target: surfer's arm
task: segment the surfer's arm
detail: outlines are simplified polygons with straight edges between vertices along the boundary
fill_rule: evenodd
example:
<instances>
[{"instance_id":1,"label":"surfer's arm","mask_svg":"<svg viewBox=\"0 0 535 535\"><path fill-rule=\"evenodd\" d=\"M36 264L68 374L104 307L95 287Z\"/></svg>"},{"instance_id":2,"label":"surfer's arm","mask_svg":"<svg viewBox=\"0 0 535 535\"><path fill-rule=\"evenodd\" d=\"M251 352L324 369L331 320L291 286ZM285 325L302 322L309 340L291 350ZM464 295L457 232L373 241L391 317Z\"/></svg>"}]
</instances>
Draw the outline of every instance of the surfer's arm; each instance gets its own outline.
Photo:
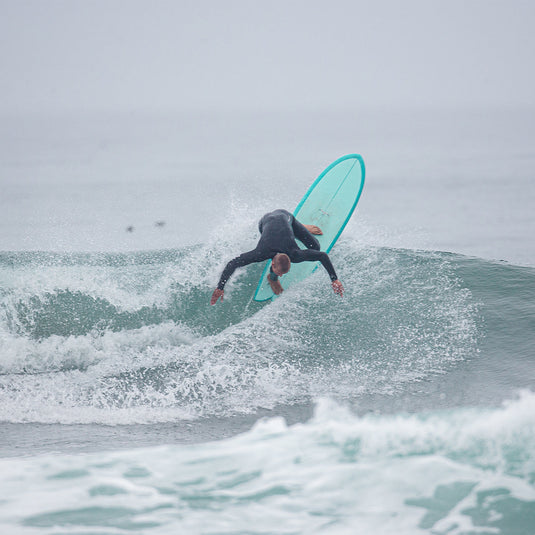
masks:
<instances>
[{"instance_id":1,"label":"surfer's arm","mask_svg":"<svg viewBox=\"0 0 535 535\"><path fill-rule=\"evenodd\" d=\"M231 276L238 267L242 267L253 263L262 261L268 258L267 256L257 249L244 253L228 262L223 271L216 289L223 290L226 283Z\"/></svg>"},{"instance_id":2,"label":"surfer's arm","mask_svg":"<svg viewBox=\"0 0 535 535\"><path fill-rule=\"evenodd\" d=\"M335 271L333 266L327 253L320 251L312 249L307 249L305 250L300 250L293 252L290 258L292 262L299 263L306 261L320 261L321 263L328 273L332 282L338 279Z\"/></svg>"},{"instance_id":3,"label":"surfer's arm","mask_svg":"<svg viewBox=\"0 0 535 535\"><path fill-rule=\"evenodd\" d=\"M344 289L341 282L339 281L333 266L327 253L311 249L306 250L301 250L294 252L290 258L292 262L299 263L305 261L320 261L328 273L332 283L333 290L342 297Z\"/></svg>"},{"instance_id":4,"label":"surfer's arm","mask_svg":"<svg viewBox=\"0 0 535 535\"><path fill-rule=\"evenodd\" d=\"M242 267L249 264L263 260L265 258L261 256L257 250L255 250L244 253L228 262L224 269L217 286L212 295L210 302L213 306L220 298L223 302L224 294L224 286L230 277L238 267Z\"/></svg>"}]
</instances>

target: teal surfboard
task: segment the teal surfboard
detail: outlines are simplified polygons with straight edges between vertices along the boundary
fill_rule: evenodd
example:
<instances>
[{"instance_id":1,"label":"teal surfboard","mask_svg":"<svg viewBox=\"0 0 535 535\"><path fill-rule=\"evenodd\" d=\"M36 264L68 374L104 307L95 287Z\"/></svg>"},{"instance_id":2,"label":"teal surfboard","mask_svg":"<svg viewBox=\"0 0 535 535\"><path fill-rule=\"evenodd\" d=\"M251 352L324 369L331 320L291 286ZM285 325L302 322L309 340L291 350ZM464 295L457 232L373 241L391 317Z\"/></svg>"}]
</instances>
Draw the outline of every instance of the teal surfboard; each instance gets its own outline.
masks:
<instances>
[{"instance_id":1,"label":"teal surfboard","mask_svg":"<svg viewBox=\"0 0 535 535\"><path fill-rule=\"evenodd\" d=\"M355 154L350 154L340 158L327 167L310 187L294 211L294 216L302 223L308 225L317 225L323 231L323 235L316 236L321 246L321 250L329 253L345 227L354 211L361 195L364 184L365 168L362 156ZM292 285L305 279L321 264L317 262L304 262L297 264L292 264L290 271L279 279L284 289L288 289ZM267 280L267 276L271 263L270 259L265 266L254 296L254 301L266 301L275 297ZM298 245L305 250L304 245L297 241Z\"/></svg>"}]
</instances>

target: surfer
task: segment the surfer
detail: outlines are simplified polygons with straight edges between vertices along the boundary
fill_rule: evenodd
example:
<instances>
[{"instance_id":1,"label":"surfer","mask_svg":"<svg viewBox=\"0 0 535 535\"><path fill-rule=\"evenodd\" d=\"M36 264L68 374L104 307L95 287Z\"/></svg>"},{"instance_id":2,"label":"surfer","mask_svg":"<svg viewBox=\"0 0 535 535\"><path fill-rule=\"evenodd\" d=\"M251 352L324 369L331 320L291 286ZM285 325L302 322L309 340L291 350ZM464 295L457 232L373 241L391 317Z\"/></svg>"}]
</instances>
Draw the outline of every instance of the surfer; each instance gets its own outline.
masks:
<instances>
[{"instance_id":1,"label":"surfer","mask_svg":"<svg viewBox=\"0 0 535 535\"><path fill-rule=\"evenodd\" d=\"M267 279L274 293L279 296L283 290L278 278L290 270L291 262L299 263L305 261L320 261L329 274L334 292L342 297L344 289L338 278L327 253L320 251L320 244L313 234L321 236L322 232L319 227L312 225L302 225L289 211L278 209L263 216L259 223L259 229L261 236L256 248L239 256L228 262L212 295L210 304L214 305L220 297L223 302L224 286L236 268L269 259L273 259ZM308 248L302 251L294 240L300 241Z\"/></svg>"}]
</instances>

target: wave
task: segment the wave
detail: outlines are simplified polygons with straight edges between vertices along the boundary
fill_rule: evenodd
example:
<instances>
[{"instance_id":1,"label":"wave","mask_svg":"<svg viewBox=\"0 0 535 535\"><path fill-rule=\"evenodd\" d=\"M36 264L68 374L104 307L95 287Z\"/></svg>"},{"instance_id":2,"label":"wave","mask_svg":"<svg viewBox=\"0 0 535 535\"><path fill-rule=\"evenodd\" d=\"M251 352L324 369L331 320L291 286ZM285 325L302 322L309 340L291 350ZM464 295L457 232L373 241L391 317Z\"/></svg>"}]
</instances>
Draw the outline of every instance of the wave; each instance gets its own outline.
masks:
<instances>
[{"instance_id":1,"label":"wave","mask_svg":"<svg viewBox=\"0 0 535 535\"><path fill-rule=\"evenodd\" d=\"M461 361L479 361L482 368L507 358L513 367L533 356L531 333L535 331L535 269L447 253L370 246L344 237L331 254L347 293L342 299L334 295L323 269L270 304L256 303L251 298L263 266L258 265L239 270L227 286L225 302L211 308L209 298L230 252L244 249L255 240L254 227L241 225L234 233L225 227L207 244L172 250L114 254L0 253L0 420L72 423L143 423L248 413L283 405L306 403L318 396L357 401L367 395L395 396L412 384L451 372Z\"/></svg>"},{"instance_id":2,"label":"wave","mask_svg":"<svg viewBox=\"0 0 535 535\"><path fill-rule=\"evenodd\" d=\"M263 266L251 266L236 273L227 288L225 302L211 308L208 301L229 252L243 248L243 234L236 243L220 242L168 251L116 254L0 253L0 271L4 282L0 295L0 420L13 422L110 423L149 422L247 413L284 404L307 403L316 396L333 396L339 399L355 399L368 393L391 395L403 389L403 385L444 373L458 362L476 356L482 327L478 305L471 292L484 282L477 275L492 268L501 282L510 280L511 267L444 253L365 246L349 239L341 240L331 257L347 290L344 299L334 295L322 269L269 305L250 300ZM525 273L533 286L533 271Z\"/></svg>"},{"instance_id":3,"label":"wave","mask_svg":"<svg viewBox=\"0 0 535 535\"><path fill-rule=\"evenodd\" d=\"M411 534L422 531L437 534L532 534L535 505L535 393L527 392L497 408L460 409L407 415L369 415L358 417L345 407L326 399L318 400L314 416L306 423L288 426L282 418L262 419L247 433L212 443L166 446L82 455L50 455L1 461L0 479L7 496L0 506L10 532L21 525L28 529L103 529L167 533L178 531L197 534L199 527L223 533L315 533L346 534L358 532ZM43 497L45 492L54 495L54 501Z\"/></svg>"}]
</instances>

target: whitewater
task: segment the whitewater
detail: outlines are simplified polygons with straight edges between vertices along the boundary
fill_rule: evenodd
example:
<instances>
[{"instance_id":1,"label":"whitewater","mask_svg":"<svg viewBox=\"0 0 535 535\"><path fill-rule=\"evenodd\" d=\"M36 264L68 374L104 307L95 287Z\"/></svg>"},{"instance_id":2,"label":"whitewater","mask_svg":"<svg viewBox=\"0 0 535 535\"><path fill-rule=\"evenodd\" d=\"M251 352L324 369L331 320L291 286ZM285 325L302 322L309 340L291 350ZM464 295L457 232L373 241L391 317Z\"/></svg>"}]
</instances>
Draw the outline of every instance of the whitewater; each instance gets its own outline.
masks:
<instances>
[{"instance_id":1,"label":"whitewater","mask_svg":"<svg viewBox=\"0 0 535 535\"><path fill-rule=\"evenodd\" d=\"M360 113L139 116L124 115L6 118L1 122L0 331L0 528L2 533L293 534L324 533L534 534L535 530L535 215L535 135L533 111ZM263 265L238 270L227 284L224 303L209 306L210 297L226 261L256 245L258 218L275 207L292 210L311 183L330 162L351 151L363 154L368 177L360 204L330 256L346 291L343 299L334 294L322 269L269 304L251 300Z\"/></svg>"}]
</instances>

